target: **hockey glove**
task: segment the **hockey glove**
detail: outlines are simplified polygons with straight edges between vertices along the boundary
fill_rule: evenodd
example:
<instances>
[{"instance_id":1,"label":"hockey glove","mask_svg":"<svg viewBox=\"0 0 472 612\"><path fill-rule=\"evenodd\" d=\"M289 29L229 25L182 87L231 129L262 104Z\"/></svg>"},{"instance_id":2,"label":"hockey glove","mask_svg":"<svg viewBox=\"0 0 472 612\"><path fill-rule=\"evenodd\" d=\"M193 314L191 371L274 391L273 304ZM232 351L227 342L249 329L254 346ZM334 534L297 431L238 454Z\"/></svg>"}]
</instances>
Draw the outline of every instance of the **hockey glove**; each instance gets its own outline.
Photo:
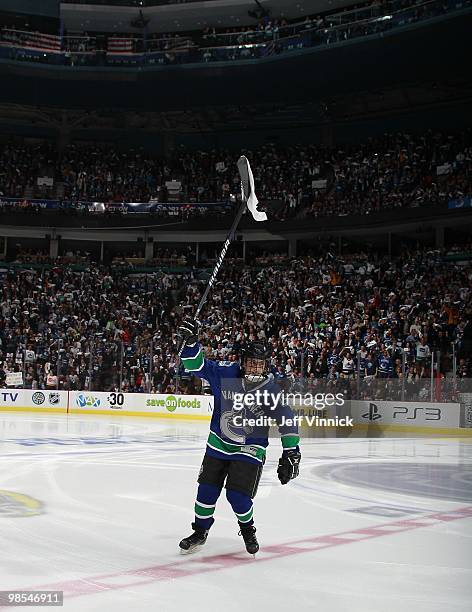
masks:
<instances>
[{"instance_id":1,"label":"hockey glove","mask_svg":"<svg viewBox=\"0 0 472 612\"><path fill-rule=\"evenodd\" d=\"M198 340L199 324L198 320L194 320L189 317L185 317L178 329L178 335L182 340L185 345L193 345Z\"/></svg>"},{"instance_id":2,"label":"hockey glove","mask_svg":"<svg viewBox=\"0 0 472 612\"><path fill-rule=\"evenodd\" d=\"M282 457L279 460L277 474L281 484L287 484L292 479L297 477L299 473L299 466L301 458L300 450L294 449L286 451L283 451Z\"/></svg>"}]
</instances>

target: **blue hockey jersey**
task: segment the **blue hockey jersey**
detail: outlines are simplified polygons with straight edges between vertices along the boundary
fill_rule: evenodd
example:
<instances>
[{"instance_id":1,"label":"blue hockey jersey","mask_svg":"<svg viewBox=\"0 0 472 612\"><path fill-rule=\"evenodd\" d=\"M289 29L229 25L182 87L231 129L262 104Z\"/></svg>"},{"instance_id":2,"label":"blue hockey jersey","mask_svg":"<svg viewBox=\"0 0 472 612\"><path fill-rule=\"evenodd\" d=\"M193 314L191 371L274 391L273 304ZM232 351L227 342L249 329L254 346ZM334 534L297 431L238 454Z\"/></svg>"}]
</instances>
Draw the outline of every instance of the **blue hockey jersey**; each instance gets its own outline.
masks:
<instances>
[{"instance_id":1,"label":"blue hockey jersey","mask_svg":"<svg viewBox=\"0 0 472 612\"><path fill-rule=\"evenodd\" d=\"M264 463L270 426L258 425L255 429L249 426L234 426L235 416L238 412L234 407L235 394L252 394L256 391L267 392L274 397L282 392L271 374L259 385L245 388L245 382L241 375L240 365L236 362L210 360L205 358L201 346L197 343L183 349L181 357L184 368L189 372L208 381L214 396L214 405L206 451L210 455L223 460L238 460L259 463ZM298 427L293 419L294 415L291 408L277 401L274 409L265 403L246 407L239 413L246 418L268 417L277 424L284 450L297 448L299 442Z\"/></svg>"}]
</instances>

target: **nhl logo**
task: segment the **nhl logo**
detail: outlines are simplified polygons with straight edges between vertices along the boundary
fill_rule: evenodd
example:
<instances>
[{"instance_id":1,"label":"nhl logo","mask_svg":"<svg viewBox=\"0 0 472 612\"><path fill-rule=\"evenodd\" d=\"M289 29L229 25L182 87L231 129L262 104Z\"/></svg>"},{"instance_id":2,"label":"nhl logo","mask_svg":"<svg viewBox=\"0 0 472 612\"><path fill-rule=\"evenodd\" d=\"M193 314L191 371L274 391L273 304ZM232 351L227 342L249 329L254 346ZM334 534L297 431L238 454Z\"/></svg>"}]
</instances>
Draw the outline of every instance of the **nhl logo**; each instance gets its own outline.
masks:
<instances>
[{"instance_id":1,"label":"nhl logo","mask_svg":"<svg viewBox=\"0 0 472 612\"><path fill-rule=\"evenodd\" d=\"M49 393L49 403L53 405L57 405L59 403L60 399L59 393L55 392L51 393Z\"/></svg>"}]
</instances>

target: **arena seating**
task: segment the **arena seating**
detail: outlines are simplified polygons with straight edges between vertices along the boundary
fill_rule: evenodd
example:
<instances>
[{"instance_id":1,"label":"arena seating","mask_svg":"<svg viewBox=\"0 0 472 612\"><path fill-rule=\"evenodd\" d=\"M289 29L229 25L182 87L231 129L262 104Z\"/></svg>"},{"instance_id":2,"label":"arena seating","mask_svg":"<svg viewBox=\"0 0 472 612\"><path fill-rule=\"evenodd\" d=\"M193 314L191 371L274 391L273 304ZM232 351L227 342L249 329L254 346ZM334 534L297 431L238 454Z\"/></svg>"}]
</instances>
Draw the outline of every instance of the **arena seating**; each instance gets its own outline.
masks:
<instances>
[{"instance_id":1,"label":"arena seating","mask_svg":"<svg viewBox=\"0 0 472 612\"><path fill-rule=\"evenodd\" d=\"M266 145L251 151L243 151L251 161L260 200L280 201L281 205L275 214L276 219L373 214L378 211L409 207L444 205L451 201L469 201L472 194L471 173L471 132L467 130L460 134L428 132L420 135L401 133L387 134L360 144L339 147ZM156 214L176 214L177 209L185 219L206 214L207 210L196 205L204 203L230 203L239 189L239 177L235 162L241 151L216 150L195 152L180 148L169 158L149 154L137 149L124 151L110 146L71 144L61 155L50 142L37 145L8 143L0 147L0 210L36 213L42 210L34 198L48 198L61 202L60 209L75 210L81 214L97 214L97 202L103 203L100 211L121 213L121 202L149 203L148 209ZM170 202L169 212L158 210L152 204ZM17 201L6 200L17 197Z\"/></svg>"},{"instance_id":2,"label":"arena seating","mask_svg":"<svg viewBox=\"0 0 472 612\"><path fill-rule=\"evenodd\" d=\"M364 385L380 384L405 377L408 386L429 379L431 356L434 351L435 377L454 376L457 381L471 376L471 301L470 297L471 259L471 245L461 245L448 257L443 253L424 250L406 251L393 260L375 253L356 252L344 257L342 261L327 255L308 256L292 259L264 254L264 265L224 267L202 316L201 339L209 358L235 360L244 341L258 339L271 346L273 374L290 389L302 382L312 386L357 384L358 373ZM65 262L33 269L2 268L0 290L0 387L5 385L6 372L25 370L27 388L82 389L169 392L194 390L195 381L178 369L176 355L176 329L182 317L192 312L206 284L197 268L189 272L139 274L125 265L108 267L87 264L86 258L79 266ZM402 367L402 352L406 357Z\"/></svg>"}]
</instances>

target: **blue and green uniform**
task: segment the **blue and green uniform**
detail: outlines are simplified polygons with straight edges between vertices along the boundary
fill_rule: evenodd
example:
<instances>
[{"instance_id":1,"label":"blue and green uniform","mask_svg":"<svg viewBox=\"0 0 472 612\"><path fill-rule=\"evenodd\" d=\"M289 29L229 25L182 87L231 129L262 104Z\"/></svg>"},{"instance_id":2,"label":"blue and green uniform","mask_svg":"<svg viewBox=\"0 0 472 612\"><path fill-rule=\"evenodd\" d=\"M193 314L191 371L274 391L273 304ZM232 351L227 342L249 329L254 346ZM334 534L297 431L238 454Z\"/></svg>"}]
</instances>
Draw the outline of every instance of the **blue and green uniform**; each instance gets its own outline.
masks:
<instances>
[{"instance_id":1,"label":"blue and green uniform","mask_svg":"<svg viewBox=\"0 0 472 612\"><path fill-rule=\"evenodd\" d=\"M249 463L262 468L265 458L269 431L269 427L257 427L256 431L243 433L232 425L231 417L235 414L233 407L234 393L252 393L256 390L263 391L276 395L280 393L280 389L271 374L263 382L250 388L245 388L245 382L241 375L241 366L236 362L206 360L201 346L196 343L183 349L181 357L184 368L189 372L208 381L214 396L214 406L206 448L205 457L212 457L218 460L228 462L236 461ZM253 406L244 409L244 416L253 418L262 415L272 418L278 424L283 450L298 449L299 440L298 427L294 424L285 424L283 417L290 419L294 415L289 407L278 403L274 410L264 406ZM222 486L200 482L195 505L195 525L207 529L213 524L213 515ZM252 524L252 497L248 494L227 487L227 497L240 524Z\"/></svg>"}]
</instances>

